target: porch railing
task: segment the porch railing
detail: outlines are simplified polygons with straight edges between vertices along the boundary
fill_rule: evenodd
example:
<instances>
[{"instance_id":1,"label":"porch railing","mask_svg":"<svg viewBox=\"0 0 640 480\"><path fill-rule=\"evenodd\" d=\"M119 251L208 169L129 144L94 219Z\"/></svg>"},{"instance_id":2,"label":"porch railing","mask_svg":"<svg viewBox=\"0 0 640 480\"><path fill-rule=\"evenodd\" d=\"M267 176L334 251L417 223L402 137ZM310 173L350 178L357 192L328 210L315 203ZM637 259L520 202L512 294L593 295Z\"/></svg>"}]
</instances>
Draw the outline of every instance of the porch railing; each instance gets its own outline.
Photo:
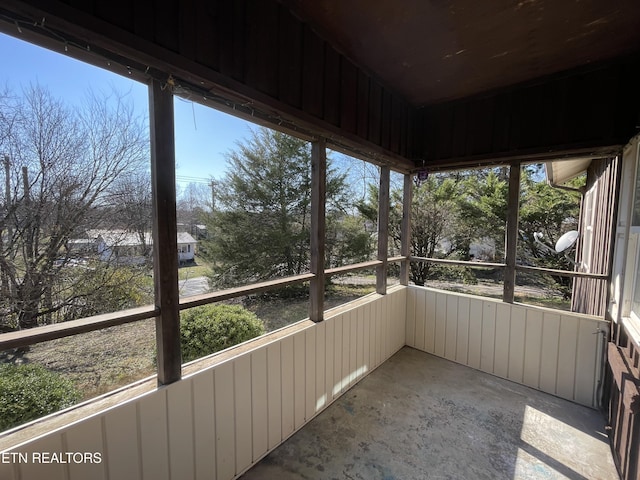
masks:
<instances>
[{"instance_id":1,"label":"porch railing","mask_svg":"<svg viewBox=\"0 0 640 480\"><path fill-rule=\"evenodd\" d=\"M158 306L148 305L131 309L74 320L61 323L0 334L0 351L29 346L34 344L98 330L124 324L157 317L161 314L161 310ZM199 306L277 289L286 286L304 283L316 277L312 272L299 275L292 276L204 294L183 298L179 302L179 309L183 310ZM375 260L324 270L325 275L332 275L343 274L376 267L383 264L382 260ZM404 257L393 257L386 260L390 263L396 263L406 259Z\"/></svg>"}]
</instances>

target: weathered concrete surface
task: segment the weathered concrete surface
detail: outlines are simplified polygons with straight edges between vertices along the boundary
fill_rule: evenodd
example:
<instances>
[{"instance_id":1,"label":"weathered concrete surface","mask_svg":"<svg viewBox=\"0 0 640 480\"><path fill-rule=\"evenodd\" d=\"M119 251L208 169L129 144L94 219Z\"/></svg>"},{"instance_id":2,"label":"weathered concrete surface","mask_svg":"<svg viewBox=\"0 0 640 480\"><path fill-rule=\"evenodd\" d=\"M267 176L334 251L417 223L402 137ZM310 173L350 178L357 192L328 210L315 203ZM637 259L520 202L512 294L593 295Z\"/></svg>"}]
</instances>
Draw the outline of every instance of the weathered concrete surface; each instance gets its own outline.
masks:
<instances>
[{"instance_id":1,"label":"weathered concrete surface","mask_svg":"<svg viewBox=\"0 0 640 480\"><path fill-rule=\"evenodd\" d=\"M538 479L609 480L618 478L604 430L604 420L598 412L472 369L406 347L353 388L241 478L245 480L336 479L390 480L425 479Z\"/></svg>"}]
</instances>

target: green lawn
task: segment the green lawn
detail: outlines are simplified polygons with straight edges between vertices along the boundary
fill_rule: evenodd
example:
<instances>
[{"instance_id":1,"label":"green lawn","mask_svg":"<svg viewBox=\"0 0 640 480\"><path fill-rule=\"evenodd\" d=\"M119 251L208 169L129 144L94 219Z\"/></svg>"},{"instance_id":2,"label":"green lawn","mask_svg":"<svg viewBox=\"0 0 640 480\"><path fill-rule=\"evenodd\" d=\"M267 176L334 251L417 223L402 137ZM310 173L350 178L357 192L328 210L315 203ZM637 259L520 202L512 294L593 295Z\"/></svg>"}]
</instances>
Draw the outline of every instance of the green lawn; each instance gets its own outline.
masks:
<instances>
[{"instance_id":1,"label":"green lawn","mask_svg":"<svg viewBox=\"0 0 640 480\"><path fill-rule=\"evenodd\" d=\"M190 266L180 267L178 271L179 280L185 280L191 278L206 276L211 272L210 265L200 258L197 258L195 264Z\"/></svg>"}]
</instances>

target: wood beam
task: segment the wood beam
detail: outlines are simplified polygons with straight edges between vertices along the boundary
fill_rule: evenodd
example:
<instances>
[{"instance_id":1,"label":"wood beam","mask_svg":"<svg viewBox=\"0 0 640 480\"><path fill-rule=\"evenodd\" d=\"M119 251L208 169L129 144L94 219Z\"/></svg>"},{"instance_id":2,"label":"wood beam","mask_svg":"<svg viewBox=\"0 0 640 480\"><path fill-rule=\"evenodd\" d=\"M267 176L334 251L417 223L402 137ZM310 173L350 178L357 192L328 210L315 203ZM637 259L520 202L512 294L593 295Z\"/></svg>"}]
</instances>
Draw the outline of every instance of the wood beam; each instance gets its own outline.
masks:
<instances>
[{"instance_id":1,"label":"wood beam","mask_svg":"<svg viewBox=\"0 0 640 480\"><path fill-rule=\"evenodd\" d=\"M520 188L521 166L519 162L511 163L509 174L509 184L506 227L505 254L504 284L503 295L503 301L509 303L513 303L515 294L517 241L518 228Z\"/></svg>"},{"instance_id":2,"label":"wood beam","mask_svg":"<svg viewBox=\"0 0 640 480\"><path fill-rule=\"evenodd\" d=\"M314 276L310 282L310 293L309 316L312 321L319 322L323 320L325 284L325 274L324 270L325 258L325 210L326 188L326 141L322 138L312 142L311 199L311 272Z\"/></svg>"},{"instance_id":3,"label":"wood beam","mask_svg":"<svg viewBox=\"0 0 640 480\"><path fill-rule=\"evenodd\" d=\"M158 80L152 80L149 86L150 129L151 147L151 170L153 205L153 245L155 306L160 309L160 314L156 318L156 329L158 385L173 383L181 378L181 363L177 241L176 206L174 121L173 94L169 88L164 88Z\"/></svg>"},{"instance_id":4,"label":"wood beam","mask_svg":"<svg viewBox=\"0 0 640 480\"><path fill-rule=\"evenodd\" d=\"M412 193L412 174L404 174L403 199L403 213L401 227L401 256L406 258L401 262L400 279L400 284L405 286L409 285L410 267L411 241L411 215Z\"/></svg>"},{"instance_id":5,"label":"wood beam","mask_svg":"<svg viewBox=\"0 0 640 480\"><path fill-rule=\"evenodd\" d=\"M378 218L378 260L383 263L376 268L376 292L379 294L386 294L387 280L388 238L388 234L390 199L390 168L384 165L380 170L380 182L379 195Z\"/></svg>"}]
</instances>

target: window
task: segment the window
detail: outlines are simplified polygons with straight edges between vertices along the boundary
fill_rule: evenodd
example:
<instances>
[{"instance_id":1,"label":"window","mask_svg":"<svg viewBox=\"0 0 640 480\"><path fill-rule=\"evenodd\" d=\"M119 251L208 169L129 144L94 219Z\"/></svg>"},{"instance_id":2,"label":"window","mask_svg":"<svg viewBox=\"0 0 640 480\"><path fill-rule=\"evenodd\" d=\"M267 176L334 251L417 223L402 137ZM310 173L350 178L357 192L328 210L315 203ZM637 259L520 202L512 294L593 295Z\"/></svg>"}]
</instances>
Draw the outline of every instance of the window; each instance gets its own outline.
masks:
<instances>
[{"instance_id":1,"label":"window","mask_svg":"<svg viewBox=\"0 0 640 480\"><path fill-rule=\"evenodd\" d=\"M633 193L633 200L631 213L632 217L630 227L628 256L629 260L627 271L633 272L633 285L631 307L631 312L636 319L640 319L640 225L640 168L638 168L638 157L636 154L635 163L636 174L635 177L635 183Z\"/></svg>"},{"instance_id":2,"label":"window","mask_svg":"<svg viewBox=\"0 0 640 480\"><path fill-rule=\"evenodd\" d=\"M640 169L638 165L640 144L636 138L630 148L626 150L623 159L622 185L620 197L620 213L618 223L619 228L617 236L625 239L620 246L616 245L616 257L624 259L614 267L614 285L616 280L616 275L624 276L624 285L621 299L619 292L614 291L614 302L622 300L622 309L620 313L621 317L631 318L634 323L640 326ZM620 267L624 267L625 275Z\"/></svg>"}]
</instances>

